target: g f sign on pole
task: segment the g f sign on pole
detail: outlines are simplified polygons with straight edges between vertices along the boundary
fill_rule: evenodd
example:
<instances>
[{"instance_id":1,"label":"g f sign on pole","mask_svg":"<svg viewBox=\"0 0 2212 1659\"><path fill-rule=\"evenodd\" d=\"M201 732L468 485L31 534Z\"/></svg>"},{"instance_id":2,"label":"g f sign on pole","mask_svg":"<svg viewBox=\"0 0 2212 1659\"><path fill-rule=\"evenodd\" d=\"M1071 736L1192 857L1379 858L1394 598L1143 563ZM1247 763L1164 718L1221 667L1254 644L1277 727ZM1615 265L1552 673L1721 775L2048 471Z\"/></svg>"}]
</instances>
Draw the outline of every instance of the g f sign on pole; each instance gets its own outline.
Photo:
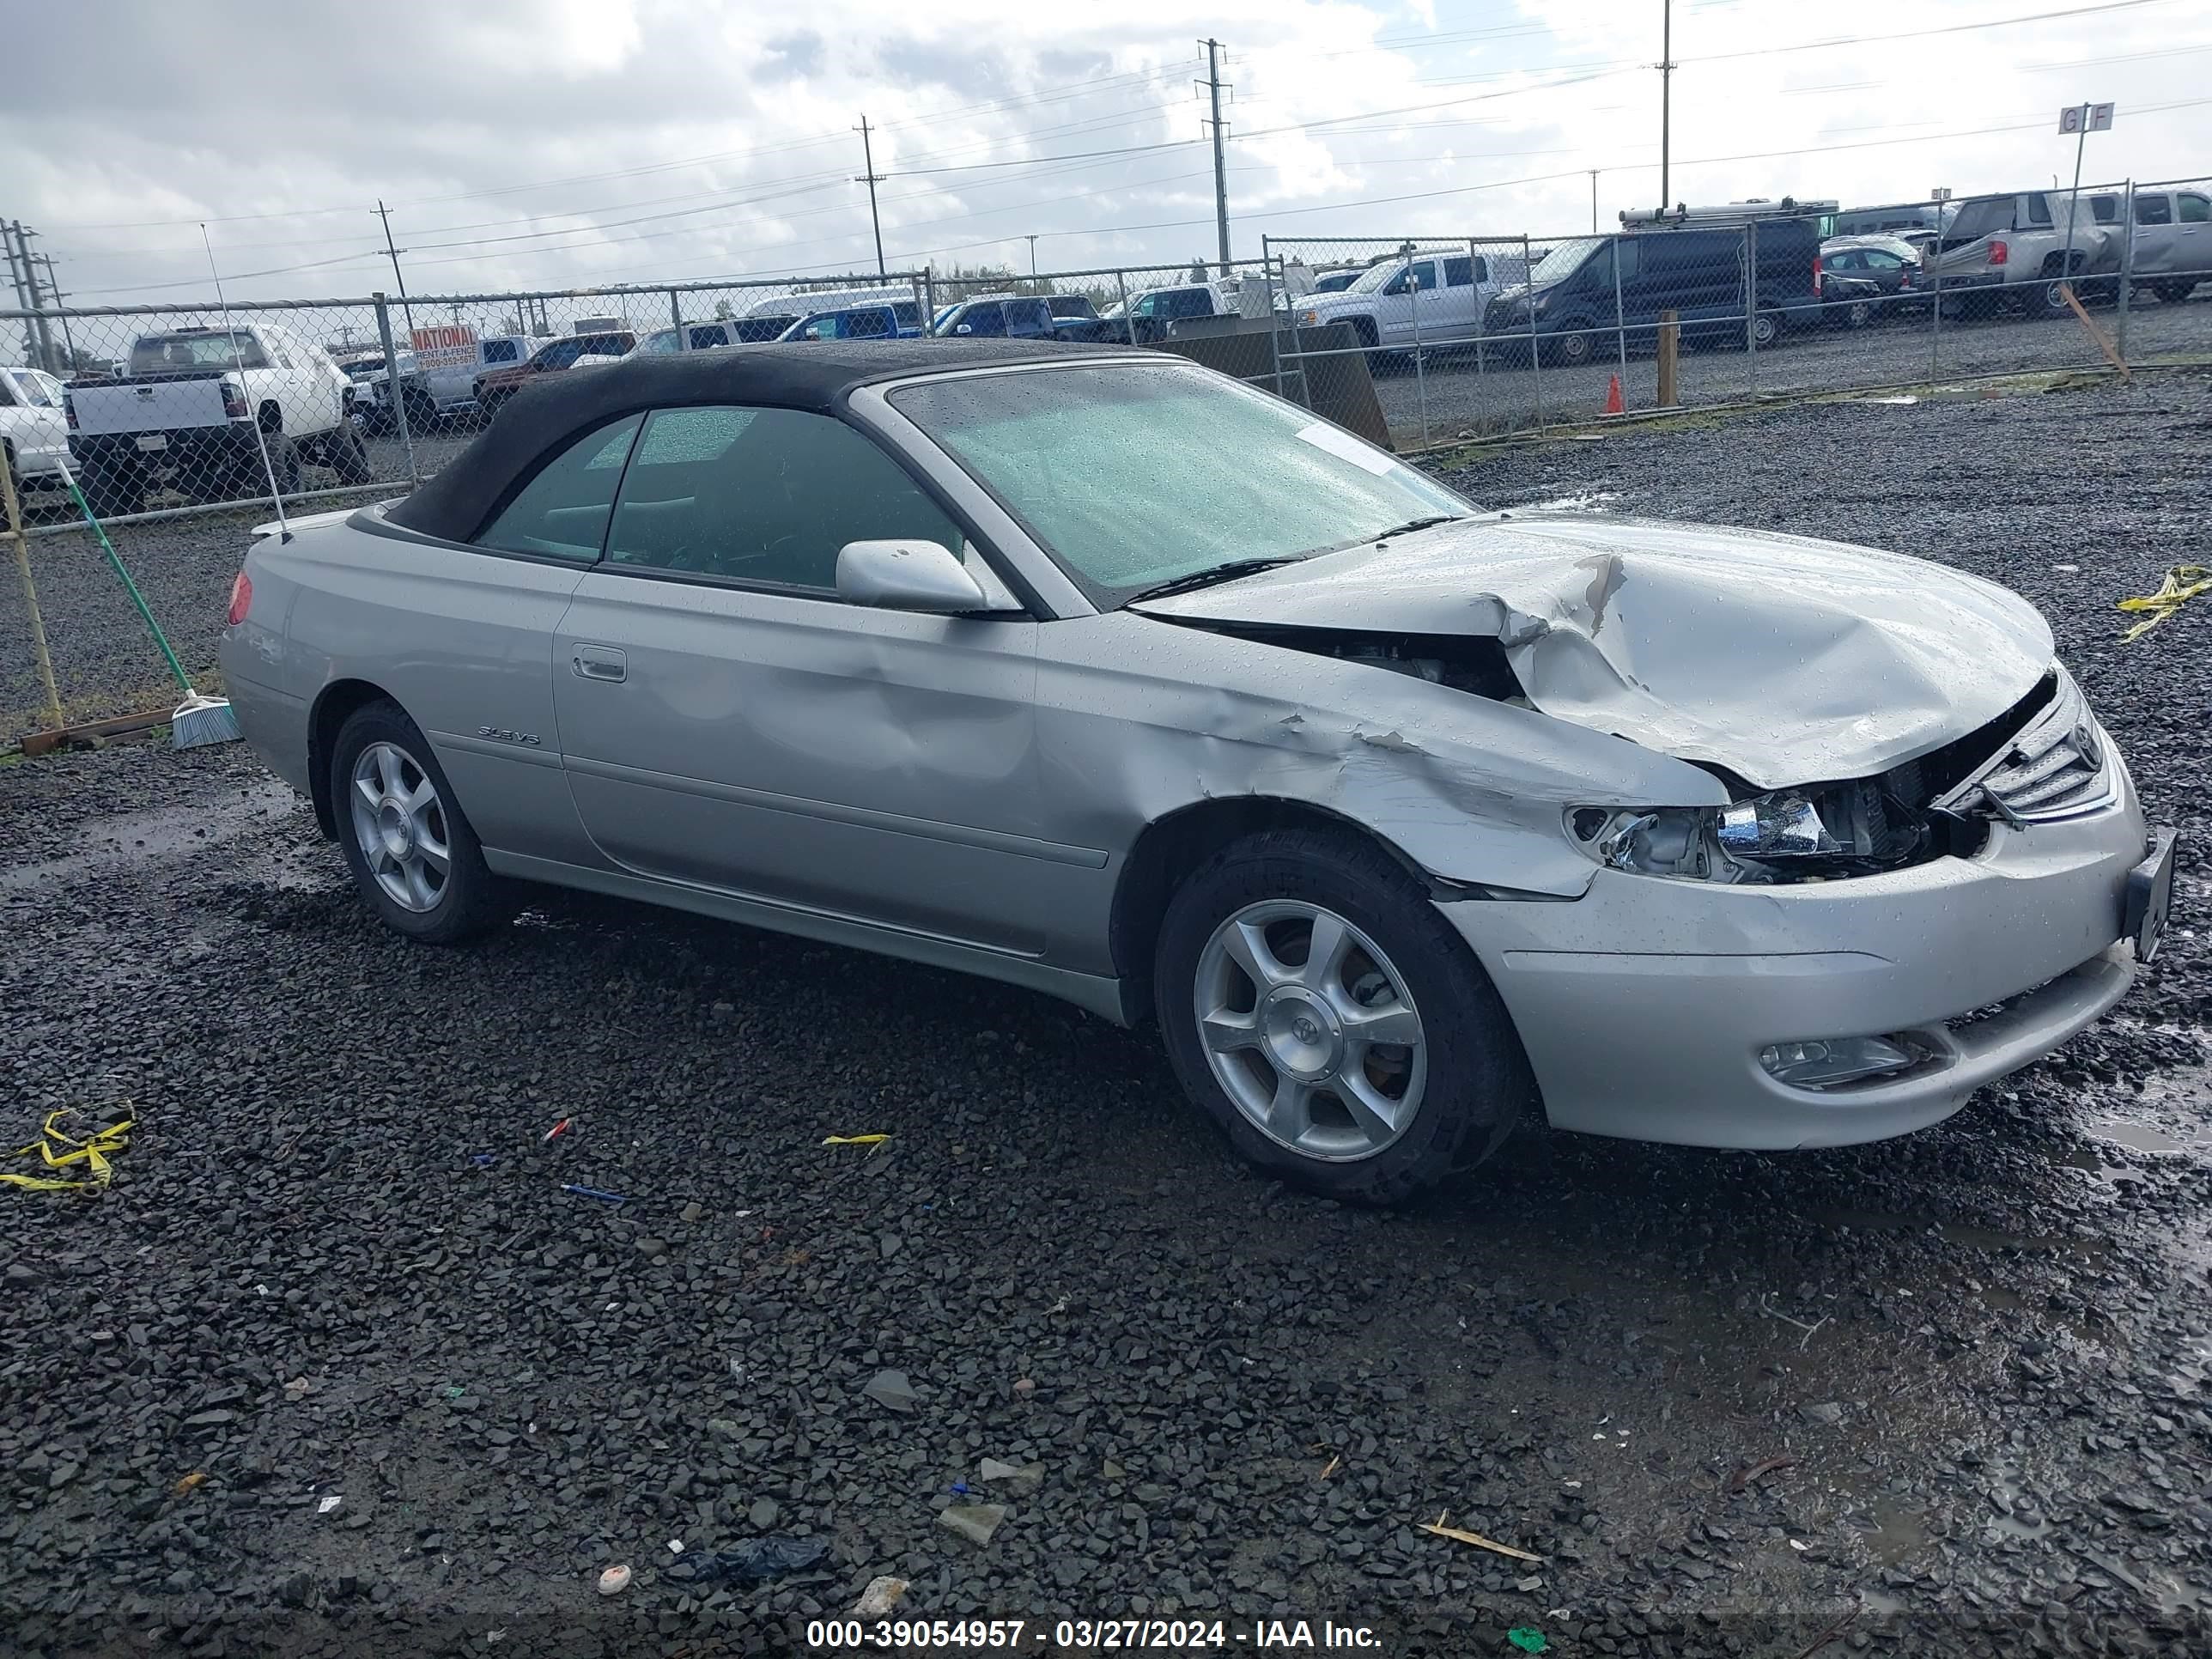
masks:
<instances>
[{"instance_id":1,"label":"g f sign on pole","mask_svg":"<svg viewBox=\"0 0 2212 1659\"><path fill-rule=\"evenodd\" d=\"M2109 131L2113 124L2116 104L2087 102L2062 109L2059 117L2059 133L2074 133L2077 137L2076 161L2069 205L2065 261L2062 275L2069 292L2074 289L2073 258L2080 179L2087 135L2093 131Z\"/></svg>"}]
</instances>

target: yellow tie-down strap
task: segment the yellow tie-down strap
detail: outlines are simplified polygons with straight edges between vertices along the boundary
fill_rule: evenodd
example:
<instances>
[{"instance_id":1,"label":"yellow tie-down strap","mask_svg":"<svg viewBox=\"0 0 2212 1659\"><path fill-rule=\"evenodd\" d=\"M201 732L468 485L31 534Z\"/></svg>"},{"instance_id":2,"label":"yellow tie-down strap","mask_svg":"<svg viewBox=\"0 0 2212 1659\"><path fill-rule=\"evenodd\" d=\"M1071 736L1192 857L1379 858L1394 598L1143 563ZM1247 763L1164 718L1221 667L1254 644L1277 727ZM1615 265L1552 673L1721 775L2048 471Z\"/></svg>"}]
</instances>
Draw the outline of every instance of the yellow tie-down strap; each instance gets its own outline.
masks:
<instances>
[{"instance_id":1,"label":"yellow tie-down strap","mask_svg":"<svg viewBox=\"0 0 2212 1659\"><path fill-rule=\"evenodd\" d=\"M2118 601L2118 608L2124 611L2146 611L2151 613L2124 633L2122 642L2131 641L2174 615L2189 600L2212 591L2212 568L2189 563L2171 567L2160 590L2152 595L2125 598Z\"/></svg>"},{"instance_id":2,"label":"yellow tie-down strap","mask_svg":"<svg viewBox=\"0 0 2212 1659\"><path fill-rule=\"evenodd\" d=\"M39 1192L106 1188L112 1177L111 1158L128 1146L128 1133L136 1121L126 1118L80 1140L64 1133L58 1126L62 1121L78 1115L74 1109L64 1109L47 1115L39 1140L19 1149L12 1155L20 1159L37 1155L48 1170L84 1170L79 1179L0 1172L0 1183Z\"/></svg>"}]
</instances>

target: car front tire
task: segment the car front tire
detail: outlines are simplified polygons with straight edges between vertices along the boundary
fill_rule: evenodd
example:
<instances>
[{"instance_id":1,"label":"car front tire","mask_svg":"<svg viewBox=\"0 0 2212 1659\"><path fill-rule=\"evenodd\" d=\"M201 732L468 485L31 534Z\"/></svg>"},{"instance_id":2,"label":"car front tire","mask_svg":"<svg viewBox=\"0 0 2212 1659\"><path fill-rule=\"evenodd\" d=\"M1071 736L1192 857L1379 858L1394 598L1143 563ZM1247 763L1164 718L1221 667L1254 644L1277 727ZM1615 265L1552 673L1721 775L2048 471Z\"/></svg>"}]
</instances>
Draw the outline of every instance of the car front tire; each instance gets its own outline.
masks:
<instances>
[{"instance_id":1,"label":"car front tire","mask_svg":"<svg viewBox=\"0 0 2212 1659\"><path fill-rule=\"evenodd\" d=\"M361 434L349 424L332 433L325 441L327 463L341 483L349 485L365 484L372 481L373 472L369 458Z\"/></svg>"},{"instance_id":2,"label":"car front tire","mask_svg":"<svg viewBox=\"0 0 2212 1659\"><path fill-rule=\"evenodd\" d=\"M1376 1206L1404 1203L1490 1156L1536 1100L1534 1082L1509 1014L1479 963L1416 880L1371 842L1352 833L1301 829L1265 831L1231 843L1190 872L1170 899L1157 948L1154 983L1166 1047L1179 1082L1243 1157L1270 1175L1326 1197Z\"/></svg>"},{"instance_id":3,"label":"car front tire","mask_svg":"<svg viewBox=\"0 0 2212 1659\"><path fill-rule=\"evenodd\" d=\"M508 891L485 864L479 842L433 751L416 725L392 702L380 701L365 705L347 717L331 746L328 783L338 840L356 887L384 925L410 939L434 944L459 944L507 918Z\"/></svg>"}]
</instances>

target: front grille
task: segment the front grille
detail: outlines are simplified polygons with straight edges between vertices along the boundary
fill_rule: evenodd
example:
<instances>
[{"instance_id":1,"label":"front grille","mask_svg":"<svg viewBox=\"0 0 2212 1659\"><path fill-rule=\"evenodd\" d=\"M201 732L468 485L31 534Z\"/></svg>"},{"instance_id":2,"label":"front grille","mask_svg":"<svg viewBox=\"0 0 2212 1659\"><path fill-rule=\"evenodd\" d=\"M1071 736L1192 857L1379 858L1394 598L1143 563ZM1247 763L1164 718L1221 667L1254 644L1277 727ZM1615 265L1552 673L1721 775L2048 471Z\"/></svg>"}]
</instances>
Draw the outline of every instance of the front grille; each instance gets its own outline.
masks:
<instances>
[{"instance_id":1,"label":"front grille","mask_svg":"<svg viewBox=\"0 0 2212 1659\"><path fill-rule=\"evenodd\" d=\"M1941 810L2021 823L2051 821L2085 815L2110 805L2118 793L2108 742L2071 677L2060 672L2051 699L2006 744L1933 804Z\"/></svg>"}]
</instances>

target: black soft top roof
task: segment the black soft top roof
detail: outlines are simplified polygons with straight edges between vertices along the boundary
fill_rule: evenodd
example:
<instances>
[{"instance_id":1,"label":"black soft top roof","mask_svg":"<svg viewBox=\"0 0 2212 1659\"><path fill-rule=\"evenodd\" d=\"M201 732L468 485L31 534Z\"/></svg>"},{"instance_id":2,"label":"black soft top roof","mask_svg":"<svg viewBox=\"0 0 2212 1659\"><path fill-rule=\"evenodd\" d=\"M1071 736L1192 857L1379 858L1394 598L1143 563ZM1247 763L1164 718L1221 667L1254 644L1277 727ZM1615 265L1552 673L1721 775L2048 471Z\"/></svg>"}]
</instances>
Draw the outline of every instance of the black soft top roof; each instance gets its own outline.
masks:
<instances>
[{"instance_id":1,"label":"black soft top roof","mask_svg":"<svg viewBox=\"0 0 2212 1659\"><path fill-rule=\"evenodd\" d=\"M1117 356L1115 349L1054 342L927 339L766 344L629 357L617 363L566 371L529 384L501 410L493 425L454 460L386 514L390 521L441 539L467 540L544 456L585 432L635 410L671 406L735 404L836 414L855 387L919 373Z\"/></svg>"}]
</instances>

